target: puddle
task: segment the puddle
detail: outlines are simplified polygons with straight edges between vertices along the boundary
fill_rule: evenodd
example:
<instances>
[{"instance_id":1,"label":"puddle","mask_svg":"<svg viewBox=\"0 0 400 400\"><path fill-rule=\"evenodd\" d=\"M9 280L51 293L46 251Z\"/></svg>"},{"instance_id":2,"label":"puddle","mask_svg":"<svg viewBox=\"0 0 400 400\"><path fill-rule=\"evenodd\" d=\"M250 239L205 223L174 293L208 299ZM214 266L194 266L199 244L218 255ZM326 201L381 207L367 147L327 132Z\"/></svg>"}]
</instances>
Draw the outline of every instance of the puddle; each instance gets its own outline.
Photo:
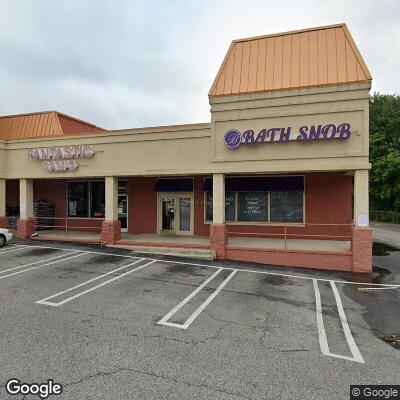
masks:
<instances>
[{"instance_id":1,"label":"puddle","mask_svg":"<svg viewBox=\"0 0 400 400\"><path fill-rule=\"evenodd\" d=\"M373 266L372 282L377 284L382 283L384 282L385 278L393 274L392 273L390 270L389 270L385 268L376 266Z\"/></svg>"},{"instance_id":2,"label":"puddle","mask_svg":"<svg viewBox=\"0 0 400 400\"><path fill-rule=\"evenodd\" d=\"M287 278L287 277L276 275L266 275L265 277L261 278L261 282L264 282L273 285L281 286L284 285L292 285L293 283L293 281L292 280Z\"/></svg>"},{"instance_id":3,"label":"puddle","mask_svg":"<svg viewBox=\"0 0 400 400\"><path fill-rule=\"evenodd\" d=\"M373 242L373 247L372 252L373 256L388 256L390 251L391 252L396 251L400 251L400 249L398 249L392 246L386 244L375 242Z\"/></svg>"},{"instance_id":4,"label":"puddle","mask_svg":"<svg viewBox=\"0 0 400 400\"><path fill-rule=\"evenodd\" d=\"M103 254L105 255L99 254L95 254L97 255L90 254L90 259L84 261L84 264L88 265L95 264L118 264L123 263L129 261L129 259L122 257L118 257L111 255ZM132 262L136 261L133 258L131 262Z\"/></svg>"},{"instance_id":5,"label":"puddle","mask_svg":"<svg viewBox=\"0 0 400 400\"><path fill-rule=\"evenodd\" d=\"M37 256L45 256L52 255L56 253L58 253L62 254L60 250L56 249L40 248L33 248L35 249L31 249L26 252L25 250L24 252L17 254L14 255L17 257Z\"/></svg>"}]
</instances>

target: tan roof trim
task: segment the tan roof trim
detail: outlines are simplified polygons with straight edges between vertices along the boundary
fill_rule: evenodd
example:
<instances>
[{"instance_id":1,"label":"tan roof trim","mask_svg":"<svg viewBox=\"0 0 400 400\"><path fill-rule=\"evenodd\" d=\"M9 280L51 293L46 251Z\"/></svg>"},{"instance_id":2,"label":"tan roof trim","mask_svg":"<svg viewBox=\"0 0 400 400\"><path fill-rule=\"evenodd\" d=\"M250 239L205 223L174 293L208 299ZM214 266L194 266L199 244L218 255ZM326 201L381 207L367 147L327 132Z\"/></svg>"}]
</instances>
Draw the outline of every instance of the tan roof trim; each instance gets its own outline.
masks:
<instances>
[{"instance_id":1,"label":"tan roof trim","mask_svg":"<svg viewBox=\"0 0 400 400\"><path fill-rule=\"evenodd\" d=\"M210 97L213 91L214 91L215 87L217 84L220 76L225 67L227 61L234 47L235 41L232 41L228 50L228 51L225 56L222 64L221 65L210 89L208 94Z\"/></svg>"},{"instance_id":2,"label":"tan roof trim","mask_svg":"<svg viewBox=\"0 0 400 400\"><path fill-rule=\"evenodd\" d=\"M26 113L17 114L1 115L0 114L0 119L4 118L19 117L26 116L30 116L40 114L48 114L54 112L53 110L48 110L46 111L42 111Z\"/></svg>"},{"instance_id":3,"label":"tan roof trim","mask_svg":"<svg viewBox=\"0 0 400 400\"><path fill-rule=\"evenodd\" d=\"M356 56L356 57L360 64L366 76L369 81L372 81L372 77L368 68L364 60L355 43L348 29L346 24L343 24L343 29L346 36Z\"/></svg>"},{"instance_id":4,"label":"tan roof trim","mask_svg":"<svg viewBox=\"0 0 400 400\"><path fill-rule=\"evenodd\" d=\"M344 23L337 23L339 24L335 24L315 27L301 29L297 30L287 31L279 33L268 34L264 35L232 40L234 44L235 43L236 43L249 41L262 39L266 38L283 36L313 31L323 30L333 28L343 27L347 25Z\"/></svg>"},{"instance_id":5,"label":"tan roof trim","mask_svg":"<svg viewBox=\"0 0 400 400\"><path fill-rule=\"evenodd\" d=\"M191 130L198 130L211 129L211 123L195 123L193 124L169 125L137 128L131 128L115 130L106 130L98 132L84 132L76 134L53 136L32 137L10 140L6 140L2 141L0 138L0 143L6 143L8 144L41 141L68 140L79 138L82 139L96 137L118 136L120 135L139 134L158 133Z\"/></svg>"},{"instance_id":6,"label":"tan roof trim","mask_svg":"<svg viewBox=\"0 0 400 400\"><path fill-rule=\"evenodd\" d=\"M58 111L53 111L58 115L60 115L66 118L70 119L83 123L87 125L89 125L102 130L106 130L104 128L100 127L97 125L82 119L80 119L76 117L68 115Z\"/></svg>"},{"instance_id":7,"label":"tan roof trim","mask_svg":"<svg viewBox=\"0 0 400 400\"><path fill-rule=\"evenodd\" d=\"M54 111L50 112L54 115L55 119L61 133L63 133L63 131L60 120L59 120L57 112Z\"/></svg>"}]
</instances>

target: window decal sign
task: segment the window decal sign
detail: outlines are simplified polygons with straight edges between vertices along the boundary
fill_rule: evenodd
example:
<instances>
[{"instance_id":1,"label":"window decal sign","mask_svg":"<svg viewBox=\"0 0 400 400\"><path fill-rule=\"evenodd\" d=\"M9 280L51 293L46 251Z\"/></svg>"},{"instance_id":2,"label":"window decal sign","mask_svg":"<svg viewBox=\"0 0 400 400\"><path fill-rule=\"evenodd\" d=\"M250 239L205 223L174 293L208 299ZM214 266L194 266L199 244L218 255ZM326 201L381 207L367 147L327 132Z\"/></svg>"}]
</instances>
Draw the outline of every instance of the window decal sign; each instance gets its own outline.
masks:
<instances>
[{"instance_id":1,"label":"window decal sign","mask_svg":"<svg viewBox=\"0 0 400 400\"><path fill-rule=\"evenodd\" d=\"M69 171L75 171L79 166L76 158L90 158L96 153L92 145L81 145L79 146L49 147L43 148L28 149L28 159L33 160L38 160L42 161L43 169L48 172Z\"/></svg>"},{"instance_id":2,"label":"window decal sign","mask_svg":"<svg viewBox=\"0 0 400 400\"><path fill-rule=\"evenodd\" d=\"M257 133L253 130L249 129L242 133L236 129L229 129L224 135L224 142L226 146L231 149L235 149L242 145L248 145L253 146L268 143L287 143L290 141L296 141L300 143L304 143L321 140L329 141L336 140L348 140L352 134L350 123L343 123L338 125L333 124L319 125L301 126L297 132L292 132L292 128L288 127L263 129Z\"/></svg>"}]
</instances>

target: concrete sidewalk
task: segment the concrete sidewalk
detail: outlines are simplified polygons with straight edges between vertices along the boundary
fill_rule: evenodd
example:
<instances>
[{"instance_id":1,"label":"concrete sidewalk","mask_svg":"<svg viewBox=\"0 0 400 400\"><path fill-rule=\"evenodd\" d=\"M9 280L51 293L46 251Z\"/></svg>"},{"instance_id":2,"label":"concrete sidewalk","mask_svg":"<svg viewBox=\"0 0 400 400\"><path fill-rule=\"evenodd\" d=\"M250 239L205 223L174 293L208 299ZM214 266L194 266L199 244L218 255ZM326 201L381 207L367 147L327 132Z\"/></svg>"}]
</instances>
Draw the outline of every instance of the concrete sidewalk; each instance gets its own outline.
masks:
<instances>
[{"instance_id":1,"label":"concrete sidewalk","mask_svg":"<svg viewBox=\"0 0 400 400\"><path fill-rule=\"evenodd\" d=\"M371 222L371 227L373 231L373 240L377 242L386 244L400 249L400 224L396 224L379 222Z\"/></svg>"}]
</instances>

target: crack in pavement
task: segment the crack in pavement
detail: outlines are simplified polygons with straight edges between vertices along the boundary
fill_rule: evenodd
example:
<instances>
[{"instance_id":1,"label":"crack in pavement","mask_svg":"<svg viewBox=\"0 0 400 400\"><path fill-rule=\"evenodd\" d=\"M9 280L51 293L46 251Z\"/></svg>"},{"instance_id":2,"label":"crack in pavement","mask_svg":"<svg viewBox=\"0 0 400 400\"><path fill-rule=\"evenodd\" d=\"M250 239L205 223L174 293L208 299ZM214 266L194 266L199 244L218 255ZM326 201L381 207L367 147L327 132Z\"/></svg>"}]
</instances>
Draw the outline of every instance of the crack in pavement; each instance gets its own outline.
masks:
<instances>
[{"instance_id":1,"label":"crack in pavement","mask_svg":"<svg viewBox=\"0 0 400 400\"><path fill-rule=\"evenodd\" d=\"M104 377L113 375L124 372L133 373L139 374L166 380L172 382L185 385L194 387L205 388L212 391L216 393L220 393L225 394L231 396L236 396L248 400L259 400L262 398L249 397L244 395L240 393L231 392L227 390L219 389L208 385L203 382L203 383L188 382L167 376L151 372L144 371L126 367L119 367L115 366L116 369L109 371L99 372L95 374L85 377L79 380L63 384L63 387L68 387L78 385L88 380L95 379L99 377Z\"/></svg>"}]
</instances>

